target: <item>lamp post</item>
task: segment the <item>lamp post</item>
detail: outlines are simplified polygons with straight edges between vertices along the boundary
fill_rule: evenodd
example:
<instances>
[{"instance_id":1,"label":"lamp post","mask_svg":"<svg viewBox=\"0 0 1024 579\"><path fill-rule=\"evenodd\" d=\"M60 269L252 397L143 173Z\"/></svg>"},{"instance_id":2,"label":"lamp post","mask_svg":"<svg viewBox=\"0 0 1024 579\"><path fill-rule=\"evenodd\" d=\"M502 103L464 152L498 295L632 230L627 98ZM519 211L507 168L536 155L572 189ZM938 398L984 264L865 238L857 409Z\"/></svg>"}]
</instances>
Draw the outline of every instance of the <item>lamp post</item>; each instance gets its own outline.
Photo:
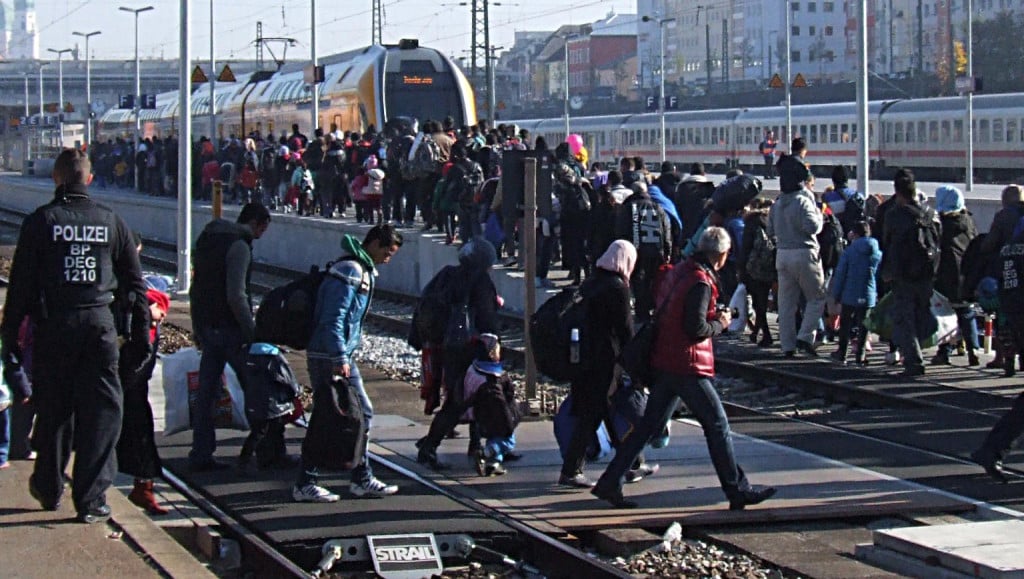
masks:
<instances>
[{"instance_id":1,"label":"lamp post","mask_svg":"<svg viewBox=\"0 0 1024 579\"><path fill-rule=\"evenodd\" d=\"M101 34L101 31L95 31L87 33L77 32L72 32L73 35L85 38L85 50L86 56L85 60L86 68L86 105L85 109L86 117L86 142L88 148L92 143L92 128L93 130L92 115L91 82L91 64L89 48L89 39L93 36Z\"/></svg>"},{"instance_id":2,"label":"lamp post","mask_svg":"<svg viewBox=\"0 0 1024 579\"><path fill-rule=\"evenodd\" d=\"M216 144L215 149L219 150L219 140L216 135L217 131L216 109L215 108L216 90L215 86L217 81L215 49L214 6L213 0L210 0L209 10L210 14L210 64L209 87L209 98L210 106L209 110L210 138L212 142Z\"/></svg>"},{"instance_id":3,"label":"lamp post","mask_svg":"<svg viewBox=\"0 0 1024 579\"><path fill-rule=\"evenodd\" d=\"M40 63L38 72L39 88L39 107L40 125L43 121L43 118L45 114L44 103L44 93L43 70L47 64L45 63Z\"/></svg>"},{"instance_id":4,"label":"lamp post","mask_svg":"<svg viewBox=\"0 0 1024 579\"><path fill-rule=\"evenodd\" d=\"M569 41L576 36L566 36L564 37L564 50L565 54L564 63L565 68L564 75L564 110L565 138L568 138L570 129L570 101L569 78Z\"/></svg>"},{"instance_id":5,"label":"lamp post","mask_svg":"<svg viewBox=\"0 0 1024 579\"><path fill-rule=\"evenodd\" d=\"M63 54L72 52L73 50L69 48L63 49L55 49L49 48L48 51L58 55L58 120L63 113L64 103L63 85L62 62Z\"/></svg>"},{"instance_id":6,"label":"lamp post","mask_svg":"<svg viewBox=\"0 0 1024 579\"><path fill-rule=\"evenodd\" d=\"M676 23L676 18L662 18L657 20L659 25L660 48L659 97L660 139L660 147L661 161L666 161L666 132L665 109L665 24ZM642 21L647 22L655 20L648 16L643 16Z\"/></svg>"},{"instance_id":7,"label":"lamp post","mask_svg":"<svg viewBox=\"0 0 1024 579\"><path fill-rule=\"evenodd\" d=\"M790 0L785 0L785 15L784 19L785 31L785 77L784 81L785 91L786 125L786 139L791 143L793 138L792 129L791 90L791 58L792 54L791 47L791 4Z\"/></svg>"},{"instance_id":8,"label":"lamp post","mask_svg":"<svg viewBox=\"0 0 1024 579\"><path fill-rule=\"evenodd\" d=\"M311 65L313 69L313 80L311 84L311 134L315 135L317 129L319 125L319 95L317 77L317 69L318 63L317 52L316 19L317 13L316 0L311 0Z\"/></svg>"},{"instance_id":9,"label":"lamp post","mask_svg":"<svg viewBox=\"0 0 1024 579\"><path fill-rule=\"evenodd\" d=\"M966 73L970 84L966 93L966 120L965 124L966 140L966 163L965 192L971 193L973 188L973 95L974 89L973 62L973 0L966 0L965 5L967 18L966 37L967 67Z\"/></svg>"},{"instance_id":10,"label":"lamp post","mask_svg":"<svg viewBox=\"0 0 1024 579\"><path fill-rule=\"evenodd\" d=\"M133 13L135 17L134 31L135 45L135 84L133 110L135 121L134 145L133 150L136 155L138 153L140 142L140 132L141 128L139 116L140 104L140 65L138 49L138 17L140 13L153 10L153 6L147 6L135 9L128 7L121 6L118 10ZM134 184L136 189L138 189L138 170L134 170Z\"/></svg>"}]
</instances>

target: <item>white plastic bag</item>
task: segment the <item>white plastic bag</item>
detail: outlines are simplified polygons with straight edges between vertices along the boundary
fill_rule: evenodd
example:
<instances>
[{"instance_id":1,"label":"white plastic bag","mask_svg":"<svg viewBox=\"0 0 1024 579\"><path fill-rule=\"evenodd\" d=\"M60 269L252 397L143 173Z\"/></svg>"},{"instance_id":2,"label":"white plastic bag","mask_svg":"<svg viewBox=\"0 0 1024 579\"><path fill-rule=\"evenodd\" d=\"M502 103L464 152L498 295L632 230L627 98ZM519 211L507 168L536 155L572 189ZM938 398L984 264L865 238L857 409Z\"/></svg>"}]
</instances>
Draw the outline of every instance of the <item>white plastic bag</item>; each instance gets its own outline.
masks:
<instances>
[{"instance_id":1,"label":"white plastic bag","mask_svg":"<svg viewBox=\"0 0 1024 579\"><path fill-rule=\"evenodd\" d=\"M164 435L172 435L192 428L192 410L195 406L198 389L198 375L201 354L194 348L186 348L162 358L165 402L165 422ZM245 406L244 395L238 379L230 365L226 365L222 378L224 386L221 399L217 402L214 421L215 427L242 430L250 430L244 411Z\"/></svg>"},{"instance_id":2,"label":"white plastic bag","mask_svg":"<svg viewBox=\"0 0 1024 579\"><path fill-rule=\"evenodd\" d=\"M937 323L937 331L930 341L932 345L954 343L960 339L958 321L955 313L949 300L937 291L934 291L930 301L930 311L935 318ZM923 343L921 347L927 347Z\"/></svg>"},{"instance_id":3,"label":"white plastic bag","mask_svg":"<svg viewBox=\"0 0 1024 579\"><path fill-rule=\"evenodd\" d=\"M744 283L740 283L737 287L729 303L730 312L734 316L731 321L728 328L729 332L737 333L742 332L747 323L749 315L747 294L747 290Z\"/></svg>"}]
</instances>

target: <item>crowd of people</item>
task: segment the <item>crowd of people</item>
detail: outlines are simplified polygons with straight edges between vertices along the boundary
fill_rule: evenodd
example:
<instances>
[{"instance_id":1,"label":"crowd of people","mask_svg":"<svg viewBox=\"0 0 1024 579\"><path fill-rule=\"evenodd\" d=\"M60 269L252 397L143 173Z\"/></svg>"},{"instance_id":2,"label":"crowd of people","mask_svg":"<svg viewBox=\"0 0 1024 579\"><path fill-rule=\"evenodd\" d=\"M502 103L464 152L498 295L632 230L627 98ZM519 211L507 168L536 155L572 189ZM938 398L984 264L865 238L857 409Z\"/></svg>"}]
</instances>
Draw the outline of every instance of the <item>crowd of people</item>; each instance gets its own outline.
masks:
<instances>
[{"instance_id":1,"label":"crowd of people","mask_svg":"<svg viewBox=\"0 0 1024 579\"><path fill-rule=\"evenodd\" d=\"M462 421L470 424L468 453L480 476L500 476L514 459L518 402L501 364L500 297L491 278L493 267L520 265L521 213L506 210L499 178L506 151L531 149L552 167L550 209L538 219L536 286L550 288L549 269L559 260L591 315L573 338L578 371L570 385L573 424L557 485L586 490L619 509L636 506L621 490L659 471L643 457L643 448L660 434L681 401L703 427L714 468L732 510L773 497L776 489L751 484L735 459L727 417L714 387L714 337L744 334L761 349L779 345L783 358L818 357L823 344L837 343L829 358L837 364L869 364L869 325L888 346L887 362L904 366L894 377L906 381L926 373L922 343L939 342L932 365L946 365L962 349L970 366L979 366L978 309L997 316L996 357L989 365L1012 377L1024 338L1024 188L1008 185L988 234L979 235L960 189L944 185L934 192L934 208L908 169L895 172L891 197L867 196L850 187L845 167L834 167L829 185L819 190L800 137L770 166L781 187L776 200L757 194L753 179L734 169L717 187L697 162L684 177L666 160L655 178L642 158L623 157L615 170L590 164L582 140L570 138L554 147L508 125L455 128L447 122L404 120L362 135L337 130L307 139L296 126L273 145L255 135L217 147L207 139L197 143L198 182L205 197L213 180L223 181L228 196L244 205L237 221L213 220L196 242L191 304L195 341L202 350L190 466L199 473L229 467L217 457L212 417L225 364L240 368L256 330L249 284L253 243L267 231L274 210L334 218L353 208L355 220L374 225L363 239L342 235L340 256L319 286L307 358L315 405L301 457L288 457L279 426L257 423L247 445L262 466L294 468L299 472L290 497L298 502L334 502L340 496L319 484L321 469L349 468L352 496L383 497L399 490L375 477L365 454L374 409L357 368L361 329L379 271L403 245L402 227L441 231L458 249L459 265L440 270L423 293L408 342L422 352L424 413L434 416L428 433L417 442L419 462L444 470L436 449ZM151 489L159 468L146 392L162 319L168 308L166 288L141 278L137 240L117 216L88 198L89 181L126 186L131 146L118 140L84 153L65 150L55 164L56 196L26 221L17 246L1 333L4 383L16 408L31 406L38 415L30 448L22 426L13 438L21 455L39 452L29 490L46 510L59 508L70 451L78 450L72 494L80 521L97 522L110 516L103 497L116 467L136 477L133 501L155 514L163 512ZM1006 481L1001 461L1024 428L1023 394L972 456L993 478ZM140 185L156 195L171 189L172 142L145 142L134 157ZM625 385L644 391L645 409L628 436L614 436L612 400ZM617 454L596 484L584 472L592 440L602 422L609 427ZM648 377L627 376L618 360L647 323L653 330ZM958 331L940 335L932 306L937 291L955 311ZM346 404L361 417L357 443L345 459L337 452L354 438L339 422ZM750 192L740 203L721 201L718 190L733 183ZM776 337L767 320L773 294L778 316ZM749 295L749 316L727 305ZM760 148L775 160L775 144L771 137ZM8 437L0 441L0 469L6 462ZM435 301L448 308L442 316L424 306Z\"/></svg>"}]
</instances>

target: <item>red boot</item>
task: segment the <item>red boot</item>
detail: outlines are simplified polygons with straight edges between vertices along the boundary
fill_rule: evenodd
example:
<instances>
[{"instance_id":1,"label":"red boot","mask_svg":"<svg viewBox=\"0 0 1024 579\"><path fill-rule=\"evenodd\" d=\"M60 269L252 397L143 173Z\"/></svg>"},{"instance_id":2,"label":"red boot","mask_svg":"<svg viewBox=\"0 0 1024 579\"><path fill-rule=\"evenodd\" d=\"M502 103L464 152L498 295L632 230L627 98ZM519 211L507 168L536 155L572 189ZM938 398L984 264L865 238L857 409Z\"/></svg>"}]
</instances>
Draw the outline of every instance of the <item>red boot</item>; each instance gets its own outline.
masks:
<instances>
[{"instance_id":1,"label":"red boot","mask_svg":"<svg viewBox=\"0 0 1024 579\"><path fill-rule=\"evenodd\" d=\"M144 479L135 479L134 487L128 498L132 503L144 509L151 515L163 515L167 513L167 509L163 508L158 504L153 492L153 481Z\"/></svg>"}]
</instances>

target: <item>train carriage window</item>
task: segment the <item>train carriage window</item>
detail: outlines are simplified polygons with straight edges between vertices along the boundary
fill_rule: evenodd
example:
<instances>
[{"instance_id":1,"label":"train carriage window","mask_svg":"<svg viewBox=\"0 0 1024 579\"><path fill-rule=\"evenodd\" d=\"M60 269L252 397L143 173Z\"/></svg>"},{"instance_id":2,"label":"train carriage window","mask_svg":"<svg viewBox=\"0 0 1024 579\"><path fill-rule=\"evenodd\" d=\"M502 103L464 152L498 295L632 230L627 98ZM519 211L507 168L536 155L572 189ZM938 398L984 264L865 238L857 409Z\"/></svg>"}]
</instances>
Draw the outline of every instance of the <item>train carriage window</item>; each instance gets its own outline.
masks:
<instances>
[{"instance_id":1,"label":"train carriage window","mask_svg":"<svg viewBox=\"0 0 1024 579\"><path fill-rule=\"evenodd\" d=\"M947 119L941 122L941 143L949 143L951 138L951 134L950 123Z\"/></svg>"},{"instance_id":2,"label":"train carriage window","mask_svg":"<svg viewBox=\"0 0 1024 579\"><path fill-rule=\"evenodd\" d=\"M803 125L799 125L798 133L793 137L802 137L807 138L808 134L808 130L807 126Z\"/></svg>"},{"instance_id":3,"label":"train carriage window","mask_svg":"<svg viewBox=\"0 0 1024 579\"><path fill-rule=\"evenodd\" d=\"M994 143L1002 143L1004 139L1003 126L1003 121L1000 119L996 119L992 121L992 135Z\"/></svg>"},{"instance_id":4,"label":"train carriage window","mask_svg":"<svg viewBox=\"0 0 1024 579\"><path fill-rule=\"evenodd\" d=\"M712 127L711 130L711 143L714 144L719 142L719 128L717 127Z\"/></svg>"},{"instance_id":5,"label":"train carriage window","mask_svg":"<svg viewBox=\"0 0 1024 579\"><path fill-rule=\"evenodd\" d=\"M818 125L810 125L810 133L808 143L810 144L814 144L818 143Z\"/></svg>"},{"instance_id":6,"label":"train carriage window","mask_svg":"<svg viewBox=\"0 0 1024 579\"><path fill-rule=\"evenodd\" d=\"M707 126L702 129L702 144L709 145L713 142L710 138L710 130Z\"/></svg>"},{"instance_id":7,"label":"train carriage window","mask_svg":"<svg viewBox=\"0 0 1024 579\"><path fill-rule=\"evenodd\" d=\"M841 143L851 143L851 137L849 131L849 125L844 123L840 125Z\"/></svg>"},{"instance_id":8,"label":"train carriage window","mask_svg":"<svg viewBox=\"0 0 1024 579\"><path fill-rule=\"evenodd\" d=\"M685 129L685 138L684 143L688 145L693 143L693 130L692 128L689 128Z\"/></svg>"},{"instance_id":9,"label":"train carriage window","mask_svg":"<svg viewBox=\"0 0 1024 579\"><path fill-rule=\"evenodd\" d=\"M676 147L679 143L679 130L674 128L670 132L670 144Z\"/></svg>"},{"instance_id":10,"label":"train carriage window","mask_svg":"<svg viewBox=\"0 0 1024 579\"><path fill-rule=\"evenodd\" d=\"M918 142L924 144L928 144L929 140L926 127L927 123L924 121L917 121L917 134Z\"/></svg>"},{"instance_id":11,"label":"train carriage window","mask_svg":"<svg viewBox=\"0 0 1024 579\"><path fill-rule=\"evenodd\" d=\"M963 121L958 119L953 121L953 126L952 143L959 143L963 142Z\"/></svg>"},{"instance_id":12,"label":"train carriage window","mask_svg":"<svg viewBox=\"0 0 1024 579\"><path fill-rule=\"evenodd\" d=\"M886 141L898 144L904 142L904 123L900 122L894 122L890 126L892 131L891 136L887 130L886 132Z\"/></svg>"},{"instance_id":13,"label":"train carriage window","mask_svg":"<svg viewBox=\"0 0 1024 579\"><path fill-rule=\"evenodd\" d=\"M990 143L989 132L989 120L984 119L977 122L978 128L976 141L980 143Z\"/></svg>"},{"instance_id":14,"label":"train carriage window","mask_svg":"<svg viewBox=\"0 0 1024 579\"><path fill-rule=\"evenodd\" d=\"M830 135L829 142L834 144L840 142L839 130L839 126L833 123L830 127Z\"/></svg>"},{"instance_id":15,"label":"train carriage window","mask_svg":"<svg viewBox=\"0 0 1024 579\"><path fill-rule=\"evenodd\" d=\"M912 143L916 142L915 135L915 126L913 122L907 122L906 125L906 133L905 137L907 143Z\"/></svg>"},{"instance_id":16,"label":"train carriage window","mask_svg":"<svg viewBox=\"0 0 1024 579\"><path fill-rule=\"evenodd\" d=\"M819 135L820 143L824 144L828 142L828 127L825 123L819 126Z\"/></svg>"},{"instance_id":17,"label":"train carriage window","mask_svg":"<svg viewBox=\"0 0 1024 579\"><path fill-rule=\"evenodd\" d=\"M938 121L930 121L928 124L928 128L929 142L935 144L939 144L939 132Z\"/></svg>"},{"instance_id":18,"label":"train carriage window","mask_svg":"<svg viewBox=\"0 0 1024 579\"><path fill-rule=\"evenodd\" d=\"M858 140L858 125L856 124L850 125L851 142L855 144Z\"/></svg>"},{"instance_id":19,"label":"train carriage window","mask_svg":"<svg viewBox=\"0 0 1024 579\"><path fill-rule=\"evenodd\" d=\"M1006 142L1012 143L1017 141L1017 119L1011 119L1006 121Z\"/></svg>"}]
</instances>

